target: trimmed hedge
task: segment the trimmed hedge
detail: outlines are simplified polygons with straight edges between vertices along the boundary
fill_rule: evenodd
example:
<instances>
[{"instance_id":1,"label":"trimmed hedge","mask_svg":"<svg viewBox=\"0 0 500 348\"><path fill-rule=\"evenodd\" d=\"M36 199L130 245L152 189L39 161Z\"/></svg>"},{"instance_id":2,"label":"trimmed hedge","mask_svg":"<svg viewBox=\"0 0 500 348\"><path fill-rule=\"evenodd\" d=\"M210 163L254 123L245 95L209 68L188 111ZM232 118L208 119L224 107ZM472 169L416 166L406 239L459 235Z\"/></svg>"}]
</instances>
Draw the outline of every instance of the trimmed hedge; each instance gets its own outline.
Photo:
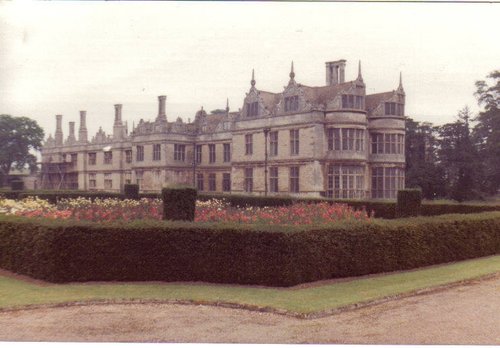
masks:
<instances>
[{"instance_id":1,"label":"trimmed hedge","mask_svg":"<svg viewBox=\"0 0 500 348\"><path fill-rule=\"evenodd\" d=\"M163 212L163 220L179 220L194 221L197 193L197 189L190 187L174 187L170 188L162 188Z\"/></svg>"},{"instance_id":2,"label":"trimmed hedge","mask_svg":"<svg viewBox=\"0 0 500 348\"><path fill-rule=\"evenodd\" d=\"M483 212L496 211L500 211L500 205L481 205L465 204L427 203L423 203L421 209L420 214L423 216L433 216L447 214L471 214Z\"/></svg>"},{"instance_id":3,"label":"trimmed hedge","mask_svg":"<svg viewBox=\"0 0 500 348\"><path fill-rule=\"evenodd\" d=\"M74 223L0 216L0 267L36 278L54 282L93 281L198 281L276 286L288 286L320 280L402 270L500 253L500 212L469 215L450 215L435 217L388 220L375 220L370 223L340 224L332 227L307 230L273 229L259 230L240 225L232 226L221 226L174 222L140 222L124 225Z\"/></svg>"},{"instance_id":4,"label":"trimmed hedge","mask_svg":"<svg viewBox=\"0 0 500 348\"><path fill-rule=\"evenodd\" d=\"M125 184L124 187L124 198L127 199L131 199L138 200L139 198L139 185L135 184Z\"/></svg>"},{"instance_id":5,"label":"trimmed hedge","mask_svg":"<svg viewBox=\"0 0 500 348\"><path fill-rule=\"evenodd\" d=\"M16 181L11 181L11 190L14 191L20 191L24 190L24 182L19 180L14 180Z\"/></svg>"},{"instance_id":6,"label":"trimmed hedge","mask_svg":"<svg viewBox=\"0 0 500 348\"><path fill-rule=\"evenodd\" d=\"M397 191L396 216L397 218L402 217L419 216L421 208L422 200L422 191L419 189L406 189Z\"/></svg>"},{"instance_id":7,"label":"trimmed hedge","mask_svg":"<svg viewBox=\"0 0 500 348\"><path fill-rule=\"evenodd\" d=\"M15 191L4 189L0 189L0 197L8 199L15 199L13 200L19 199L19 196L20 194L26 192L24 191Z\"/></svg>"}]
</instances>

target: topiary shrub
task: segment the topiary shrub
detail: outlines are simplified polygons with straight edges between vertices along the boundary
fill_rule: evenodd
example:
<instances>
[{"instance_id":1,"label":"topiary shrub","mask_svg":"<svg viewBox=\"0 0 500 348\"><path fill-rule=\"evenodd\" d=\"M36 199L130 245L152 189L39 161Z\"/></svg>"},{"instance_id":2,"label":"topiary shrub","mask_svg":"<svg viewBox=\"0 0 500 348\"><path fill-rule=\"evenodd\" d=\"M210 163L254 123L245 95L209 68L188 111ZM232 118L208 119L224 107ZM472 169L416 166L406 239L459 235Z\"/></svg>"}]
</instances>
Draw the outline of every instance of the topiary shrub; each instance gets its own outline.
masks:
<instances>
[{"instance_id":1,"label":"topiary shrub","mask_svg":"<svg viewBox=\"0 0 500 348\"><path fill-rule=\"evenodd\" d=\"M420 215L421 208L422 202L422 193L420 189L406 189L402 190L399 190L397 196L396 213L396 217L403 217L416 216Z\"/></svg>"},{"instance_id":2,"label":"topiary shrub","mask_svg":"<svg viewBox=\"0 0 500 348\"><path fill-rule=\"evenodd\" d=\"M124 193L125 199L129 199L138 200L139 198L139 185L135 184L125 184L124 187Z\"/></svg>"},{"instance_id":3,"label":"topiary shrub","mask_svg":"<svg viewBox=\"0 0 500 348\"><path fill-rule=\"evenodd\" d=\"M194 221L196 200L197 196L197 189L190 187L170 187L162 189L163 211L163 220L181 220Z\"/></svg>"},{"instance_id":4,"label":"topiary shrub","mask_svg":"<svg viewBox=\"0 0 500 348\"><path fill-rule=\"evenodd\" d=\"M16 191L20 191L24 190L24 182L20 180L15 180L11 182L11 190Z\"/></svg>"}]
</instances>

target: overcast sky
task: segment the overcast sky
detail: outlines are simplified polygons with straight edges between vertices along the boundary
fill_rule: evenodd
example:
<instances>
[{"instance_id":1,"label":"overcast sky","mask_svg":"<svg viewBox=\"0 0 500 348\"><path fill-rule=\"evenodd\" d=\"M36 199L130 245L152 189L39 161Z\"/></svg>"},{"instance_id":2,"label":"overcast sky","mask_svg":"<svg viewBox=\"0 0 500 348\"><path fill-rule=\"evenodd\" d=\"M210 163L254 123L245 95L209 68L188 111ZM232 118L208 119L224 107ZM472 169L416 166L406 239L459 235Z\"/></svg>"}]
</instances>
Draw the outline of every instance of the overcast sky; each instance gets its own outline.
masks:
<instances>
[{"instance_id":1,"label":"overcast sky","mask_svg":"<svg viewBox=\"0 0 500 348\"><path fill-rule=\"evenodd\" d=\"M479 110L474 96L474 82L500 67L499 23L500 4L440 3L319 3L162 2L146 3L122 2L0 2L0 113L30 117L38 121L47 134L55 132L55 114L62 114L64 138L68 135L68 121L79 123L79 110L87 110L88 134L93 135L101 125L106 132L111 132L114 114L113 104L123 103L123 119L136 123L141 119L154 119L157 114L157 95L167 95L167 116L169 120L194 118L195 113L202 105L207 111L225 107L227 97L232 111L241 108L244 96L250 87L251 69L255 69L257 88L280 93L289 80L290 62L294 61L297 82L318 87L325 84L325 61L347 59L346 81L355 79L360 59L368 94L396 89L401 70L407 98L406 114L417 120L441 124L453 121L458 110L467 105L475 112Z\"/></svg>"}]
</instances>

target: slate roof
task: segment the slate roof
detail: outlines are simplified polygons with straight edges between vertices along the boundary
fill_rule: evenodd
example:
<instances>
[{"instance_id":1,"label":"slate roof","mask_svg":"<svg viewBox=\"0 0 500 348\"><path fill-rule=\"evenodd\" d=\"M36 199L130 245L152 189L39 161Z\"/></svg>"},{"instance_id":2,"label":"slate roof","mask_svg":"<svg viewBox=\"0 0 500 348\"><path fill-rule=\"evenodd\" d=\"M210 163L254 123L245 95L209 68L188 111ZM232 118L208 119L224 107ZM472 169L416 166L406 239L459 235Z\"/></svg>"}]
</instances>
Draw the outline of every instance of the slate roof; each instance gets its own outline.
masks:
<instances>
[{"instance_id":1,"label":"slate roof","mask_svg":"<svg viewBox=\"0 0 500 348\"><path fill-rule=\"evenodd\" d=\"M370 114L379 104L385 100L389 99L393 96L394 92L395 91L390 91L392 92L386 92L368 95L366 95L365 100L365 105L367 113Z\"/></svg>"}]
</instances>

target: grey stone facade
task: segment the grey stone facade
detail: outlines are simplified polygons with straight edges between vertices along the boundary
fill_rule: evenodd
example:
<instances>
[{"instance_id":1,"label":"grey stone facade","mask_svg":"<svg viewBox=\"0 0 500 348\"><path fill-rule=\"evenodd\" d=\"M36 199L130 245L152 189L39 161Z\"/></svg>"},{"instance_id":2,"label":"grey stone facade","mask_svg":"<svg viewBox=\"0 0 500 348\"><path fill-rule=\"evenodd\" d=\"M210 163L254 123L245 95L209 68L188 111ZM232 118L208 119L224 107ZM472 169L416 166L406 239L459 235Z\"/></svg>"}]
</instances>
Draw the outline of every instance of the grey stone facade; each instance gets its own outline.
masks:
<instances>
[{"instance_id":1,"label":"grey stone facade","mask_svg":"<svg viewBox=\"0 0 500 348\"><path fill-rule=\"evenodd\" d=\"M215 114L208 114L202 109L197 112L193 122L185 123L180 119L169 121L165 112L166 96L158 96L158 114L154 121L142 121L130 131L122 119L122 104L115 105L115 116L112 136L100 129L89 141L86 126L86 111L80 111L80 124L77 139L74 122L70 122L68 138L63 139L62 116L57 114L55 137L49 136L42 150L42 187L49 189L71 189L121 191L125 183L139 183L142 192L159 191L163 186L174 183L196 185L200 191L275 195L324 196L355 199L370 198L390 199L395 198L397 190L404 187L405 94L401 79L398 88L389 92L367 95L359 64L357 79L345 82L346 60L326 62L326 85L317 87L306 86L296 82L292 63L288 84L282 92L275 93L259 90L253 71L249 90L238 112L229 112L229 106Z\"/></svg>"}]
</instances>

